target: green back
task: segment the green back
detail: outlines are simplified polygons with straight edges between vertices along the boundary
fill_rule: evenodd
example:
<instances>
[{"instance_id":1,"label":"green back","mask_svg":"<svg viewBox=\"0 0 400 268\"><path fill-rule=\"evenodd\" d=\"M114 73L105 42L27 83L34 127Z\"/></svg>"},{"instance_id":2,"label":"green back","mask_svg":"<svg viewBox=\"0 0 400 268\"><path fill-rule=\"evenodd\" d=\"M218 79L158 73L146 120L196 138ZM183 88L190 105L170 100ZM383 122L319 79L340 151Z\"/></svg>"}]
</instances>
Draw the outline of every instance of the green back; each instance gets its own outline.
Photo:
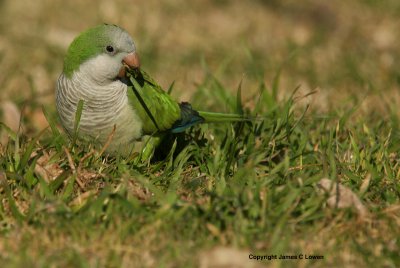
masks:
<instances>
[{"instance_id":1,"label":"green back","mask_svg":"<svg viewBox=\"0 0 400 268\"><path fill-rule=\"evenodd\" d=\"M129 76L134 88L134 89L130 86L128 89L128 97L132 105L143 122L143 134L148 135L153 134L159 131L165 131L170 129L176 121L180 119L181 115L179 104L171 98L171 96L166 92L145 72L141 70L138 74ZM135 89L139 97L134 92ZM148 108L147 112L144 106ZM149 112L152 116L152 119L149 115ZM140 97L143 101L141 103Z\"/></svg>"}]
</instances>

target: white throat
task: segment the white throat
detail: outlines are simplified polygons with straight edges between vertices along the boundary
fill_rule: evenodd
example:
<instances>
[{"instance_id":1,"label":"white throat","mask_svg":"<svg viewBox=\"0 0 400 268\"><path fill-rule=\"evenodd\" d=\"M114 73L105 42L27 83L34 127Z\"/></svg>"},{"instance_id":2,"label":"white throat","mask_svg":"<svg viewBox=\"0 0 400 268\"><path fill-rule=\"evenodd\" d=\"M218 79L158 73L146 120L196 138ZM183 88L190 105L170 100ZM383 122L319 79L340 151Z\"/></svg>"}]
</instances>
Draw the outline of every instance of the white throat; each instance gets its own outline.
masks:
<instances>
[{"instance_id":1,"label":"white throat","mask_svg":"<svg viewBox=\"0 0 400 268\"><path fill-rule=\"evenodd\" d=\"M79 70L74 72L71 78L66 77L64 73L60 75L56 88L56 97L57 109L59 113L62 124L70 135L73 133L76 112L78 104L80 100L84 100L84 105L79 126L79 136L85 138L95 139L103 145L112 131L115 124L116 128L109 150L110 151L117 151L130 145L142 136L142 122L130 104L127 95L128 86L117 80L114 81L108 78L106 73L103 72L106 63L97 57L82 64Z\"/></svg>"}]
</instances>

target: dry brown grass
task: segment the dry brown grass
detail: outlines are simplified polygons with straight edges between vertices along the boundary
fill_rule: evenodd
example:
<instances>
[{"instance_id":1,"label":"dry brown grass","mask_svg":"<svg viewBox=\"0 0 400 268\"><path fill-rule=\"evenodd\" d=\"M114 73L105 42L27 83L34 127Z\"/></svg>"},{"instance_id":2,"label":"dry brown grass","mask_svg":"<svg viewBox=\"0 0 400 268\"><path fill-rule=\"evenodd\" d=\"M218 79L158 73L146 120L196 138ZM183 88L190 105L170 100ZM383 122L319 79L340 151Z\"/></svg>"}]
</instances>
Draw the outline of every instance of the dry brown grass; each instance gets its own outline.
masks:
<instances>
[{"instance_id":1,"label":"dry brown grass","mask_svg":"<svg viewBox=\"0 0 400 268\"><path fill-rule=\"evenodd\" d=\"M327 111L351 101L351 97L359 98L368 97L362 110L377 109L384 112L388 102L381 100L382 96L390 96L395 104L399 104L398 65L399 49L396 42L399 38L400 23L396 9L385 9L384 4L375 7L358 1L352 1L347 3L310 1L299 3L295 1L197 1L141 1L133 3L127 0L87 2L73 0L68 2L39 0L34 2L12 0L1 3L0 36L1 65L0 70L1 100L12 100L20 105L28 100L53 107L53 92L55 80L62 69L63 55L72 38L84 29L103 22L114 23L126 28L135 39L145 67L165 86L176 80L177 96L181 99L189 99L196 83L200 83L205 73L200 63L203 58L210 69L228 88L235 89L244 74L245 98L250 101L260 79L270 84L279 67L283 64L280 89L282 95L289 94L298 84L305 93L316 88L320 92L313 96L313 107ZM45 123L40 114L28 104L26 121L32 121L40 129Z\"/></svg>"},{"instance_id":2,"label":"dry brown grass","mask_svg":"<svg viewBox=\"0 0 400 268\"><path fill-rule=\"evenodd\" d=\"M11 0L0 0L0 107L3 121L14 130L18 129L17 119L23 114L22 131L32 136L47 126L42 110L42 104L55 114L54 99L54 84L62 68L63 56L72 38L85 29L103 22L118 24L130 32L136 42L144 67L165 87L176 80L174 95L180 100L189 100L209 69L232 93L244 76L243 95L247 106L251 107L260 81L270 84L281 66L279 94L282 98L290 94L300 84L300 96L314 89L318 91L306 100L312 104L311 109L329 114L360 105L353 120L362 121L367 117L387 118L392 114L400 115L397 108L400 103L400 45L400 5L395 0L380 4L373 1L323 1L311 0L301 1L287 0L283 1L173 0L160 2L156 0L139 1L117 0L85 1L37 0L33 1ZM13 258L30 237L39 238L29 243L32 248L30 259L47 255L52 258L60 258L59 265L69 266L61 261L66 247L70 250L66 254L75 254L88 259L91 266L108 263L103 257L112 258L109 248L118 256L123 258L122 264L128 267L140 261L145 267L158 265L156 250L168 246L164 236L161 242L151 228L159 229L160 222L142 229L134 238L116 238L105 230L99 231L98 236L86 238L83 234L71 229L60 236L52 231L50 221L47 229L38 229L28 224L15 227L13 222L8 222L13 228L0 242L0 257L4 259ZM349 267L361 267L372 262L354 250L354 244L375 248L370 258L380 258L383 249L398 249L398 238L389 236L392 226L400 226L399 204L394 204L365 220L357 219L346 220L347 214L326 218L311 231L312 235L301 233L291 237L296 239L293 249L299 248L304 252L332 252L326 262L331 265L343 264ZM59 167L39 160L36 172L45 177L57 176ZM150 193L132 182L130 186L139 199L147 199ZM216 253L207 249L192 257L203 263L200 256L213 257ZM238 250L229 245L220 254L243 254L246 250ZM219 241L234 241L234 232L227 230L225 238L218 237ZM98 175L89 170L82 170L88 180ZM254 246L260 250L270 247L268 241ZM21 210L28 206L21 201ZM246 261L235 265L250 265ZM1 142L6 143L4 132ZM187 256L183 261L191 262ZM382 266L393 264L389 261Z\"/></svg>"}]
</instances>

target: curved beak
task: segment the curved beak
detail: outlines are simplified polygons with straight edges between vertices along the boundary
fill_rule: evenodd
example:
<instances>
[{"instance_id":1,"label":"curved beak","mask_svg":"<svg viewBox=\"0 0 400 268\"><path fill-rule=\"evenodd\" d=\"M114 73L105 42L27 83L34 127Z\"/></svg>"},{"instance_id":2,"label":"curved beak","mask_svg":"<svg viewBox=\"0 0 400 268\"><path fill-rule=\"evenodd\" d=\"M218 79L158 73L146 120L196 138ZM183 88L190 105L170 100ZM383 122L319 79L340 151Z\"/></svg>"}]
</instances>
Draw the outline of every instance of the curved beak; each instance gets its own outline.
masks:
<instances>
[{"instance_id":1,"label":"curved beak","mask_svg":"<svg viewBox=\"0 0 400 268\"><path fill-rule=\"evenodd\" d=\"M136 52L132 52L128 54L123 58L122 62L124 66L122 66L119 72L118 77L123 78L121 77L125 77L126 72L125 68L127 67L131 69L135 70L140 68L140 62L138 54Z\"/></svg>"},{"instance_id":2,"label":"curved beak","mask_svg":"<svg viewBox=\"0 0 400 268\"><path fill-rule=\"evenodd\" d=\"M136 52L131 52L124 57L122 62L126 64L129 68L135 69L139 69L140 65L139 57Z\"/></svg>"}]
</instances>

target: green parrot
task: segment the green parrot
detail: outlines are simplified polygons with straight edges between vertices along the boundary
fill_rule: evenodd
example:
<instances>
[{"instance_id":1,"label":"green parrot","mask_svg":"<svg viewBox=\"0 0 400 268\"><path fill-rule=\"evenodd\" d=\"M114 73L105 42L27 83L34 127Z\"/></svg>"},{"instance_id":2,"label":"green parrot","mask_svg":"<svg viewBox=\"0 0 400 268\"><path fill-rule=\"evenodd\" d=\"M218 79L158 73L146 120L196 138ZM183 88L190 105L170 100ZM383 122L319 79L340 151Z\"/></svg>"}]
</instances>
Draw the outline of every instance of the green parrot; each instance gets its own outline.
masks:
<instances>
[{"instance_id":1,"label":"green parrot","mask_svg":"<svg viewBox=\"0 0 400 268\"><path fill-rule=\"evenodd\" d=\"M136 142L141 140L143 136L148 135L158 138L167 133L179 133L196 124L208 122L239 121L246 120L242 115L195 111L188 102L177 103L147 73L140 69L140 64L134 41L125 30L115 25L103 24L87 30L75 38L69 47L64 60L64 67L56 85L56 105L62 126L70 136L74 135L76 124L76 118L79 102L84 101L80 116L78 138L94 141L101 145L107 144L106 151L112 154L130 154ZM155 145L148 150L148 154L152 153Z\"/></svg>"}]
</instances>

